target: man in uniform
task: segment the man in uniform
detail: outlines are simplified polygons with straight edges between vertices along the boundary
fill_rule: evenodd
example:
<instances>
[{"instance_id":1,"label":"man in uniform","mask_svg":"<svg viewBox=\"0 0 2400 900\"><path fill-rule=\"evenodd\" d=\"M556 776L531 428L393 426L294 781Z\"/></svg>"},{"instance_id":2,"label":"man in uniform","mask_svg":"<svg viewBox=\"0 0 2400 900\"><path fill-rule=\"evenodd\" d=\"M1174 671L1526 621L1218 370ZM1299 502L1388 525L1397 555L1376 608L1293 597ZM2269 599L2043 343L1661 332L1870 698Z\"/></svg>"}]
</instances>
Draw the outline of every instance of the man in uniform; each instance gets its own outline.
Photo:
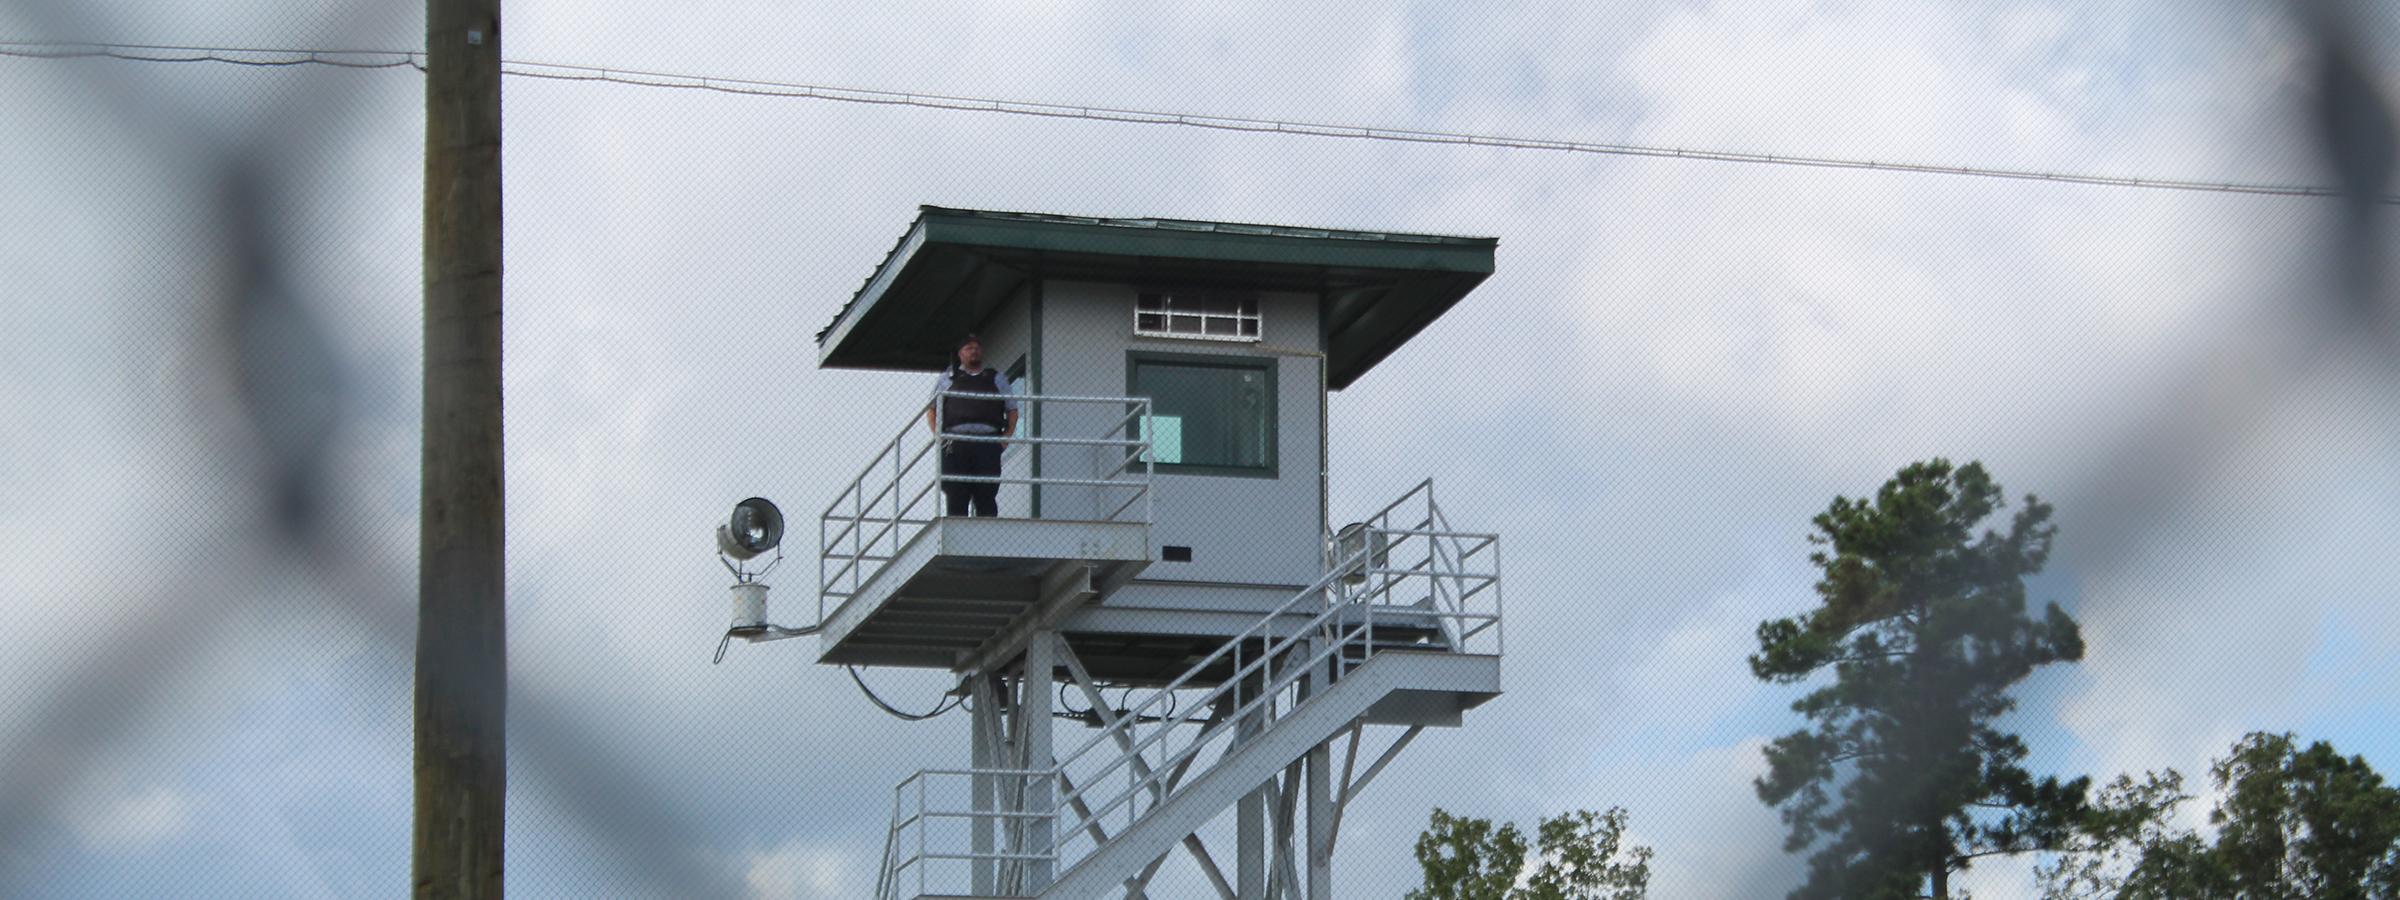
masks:
<instances>
[{"instance_id":1,"label":"man in uniform","mask_svg":"<svg viewBox=\"0 0 2400 900\"><path fill-rule=\"evenodd\" d=\"M938 433L1006 437L1013 435L1020 414L1012 385L1000 371L983 367L982 349L978 336L970 332L956 343L953 363L936 381L933 400L926 410L928 426ZM940 466L942 475L995 478L1000 475L1004 441L943 439ZM947 515L997 517L998 483L944 479L941 486L947 502ZM993 397L942 396L946 394L987 394Z\"/></svg>"}]
</instances>

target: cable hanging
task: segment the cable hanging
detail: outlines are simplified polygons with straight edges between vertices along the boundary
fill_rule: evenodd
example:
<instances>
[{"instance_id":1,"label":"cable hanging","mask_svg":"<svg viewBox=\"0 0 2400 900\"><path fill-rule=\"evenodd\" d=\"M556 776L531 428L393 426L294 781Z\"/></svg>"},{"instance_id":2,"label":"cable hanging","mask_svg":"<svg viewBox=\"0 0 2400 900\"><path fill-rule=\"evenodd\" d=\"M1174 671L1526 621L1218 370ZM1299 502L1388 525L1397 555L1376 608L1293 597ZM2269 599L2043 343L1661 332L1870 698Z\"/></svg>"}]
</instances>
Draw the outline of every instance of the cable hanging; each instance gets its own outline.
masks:
<instances>
[{"instance_id":1,"label":"cable hanging","mask_svg":"<svg viewBox=\"0 0 2400 900\"><path fill-rule=\"evenodd\" d=\"M907 721L921 721L937 717L959 707L965 701L965 694L958 695L945 702L938 702L932 711L922 714L909 713L893 707L877 695L870 687L865 684L856 666L846 665L845 667L856 685L869 700L888 714Z\"/></svg>"},{"instance_id":2,"label":"cable hanging","mask_svg":"<svg viewBox=\"0 0 2400 900\"><path fill-rule=\"evenodd\" d=\"M377 69L411 66L423 71L422 51L352 50L296 50L193 47L164 45L19 42L0 41L0 56L41 59L105 58L149 62L215 62L242 66L273 67L320 65L344 68Z\"/></svg>"},{"instance_id":3,"label":"cable hanging","mask_svg":"<svg viewBox=\"0 0 2400 900\"><path fill-rule=\"evenodd\" d=\"M1871 170L2184 191L2337 198L2344 192L2332 187L2116 176L1680 148L1338 125L990 99L664 73L625 69L503 60L503 75L555 80L596 81L730 93L1103 121L1372 140L1820 168ZM153 45L0 41L0 56L51 59L94 57L157 62L216 62L253 66L325 65L349 68L424 68L424 51L211 48ZM2400 195L2385 195L2381 202L2400 205Z\"/></svg>"}]
</instances>

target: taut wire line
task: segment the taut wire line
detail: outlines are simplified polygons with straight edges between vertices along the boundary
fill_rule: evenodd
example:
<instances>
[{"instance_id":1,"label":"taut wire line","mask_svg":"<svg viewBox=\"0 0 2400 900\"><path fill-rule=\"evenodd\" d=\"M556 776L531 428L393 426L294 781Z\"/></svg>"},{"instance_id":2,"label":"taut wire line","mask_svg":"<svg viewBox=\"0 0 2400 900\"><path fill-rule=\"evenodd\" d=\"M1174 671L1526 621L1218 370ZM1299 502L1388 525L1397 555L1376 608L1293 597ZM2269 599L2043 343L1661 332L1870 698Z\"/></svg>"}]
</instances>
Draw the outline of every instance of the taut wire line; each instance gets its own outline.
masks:
<instances>
[{"instance_id":1,"label":"taut wire line","mask_svg":"<svg viewBox=\"0 0 2400 900\"><path fill-rule=\"evenodd\" d=\"M2335 187L2089 174L1700 149L1343 125L1019 101L679 74L617 68L503 60L503 74L520 77L689 89L744 95L785 97L1125 123L1167 125L1222 130L1401 142L1821 168L1884 171L2182 191L2330 198L2344 195ZM210 48L156 45L0 41L0 57L55 59L99 57L152 62L214 62L252 66L327 65L348 68L423 68L423 51ZM2382 203L2400 205L2400 195L2384 195Z\"/></svg>"}]
</instances>

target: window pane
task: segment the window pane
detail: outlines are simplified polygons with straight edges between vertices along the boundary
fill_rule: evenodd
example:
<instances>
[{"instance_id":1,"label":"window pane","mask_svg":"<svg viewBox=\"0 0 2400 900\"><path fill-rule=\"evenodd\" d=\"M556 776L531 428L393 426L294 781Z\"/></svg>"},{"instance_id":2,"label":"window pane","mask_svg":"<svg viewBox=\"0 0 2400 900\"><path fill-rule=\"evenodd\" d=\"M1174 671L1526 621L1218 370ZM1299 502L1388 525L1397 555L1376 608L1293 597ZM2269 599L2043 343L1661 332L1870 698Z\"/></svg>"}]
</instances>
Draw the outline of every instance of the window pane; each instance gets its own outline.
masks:
<instances>
[{"instance_id":1,"label":"window pane","mask_svg":"<svg viewBox=\"0 0 2400 900\"><path fill-rule=\"evenodd\" d=\"M1155 419L1152 438L1159 463L1263 469L1271 465L1270 442L1273 432L1264 368L1238 367L1141 361L1136 363L1136 393L1151 398ZM1164 445L1170 435L1165 421L1174 419L1173 450Z\"/></svg>"},{"instance_id":2,"label":"window pane","mask_svg":"<svg viewBox=\"0 0 2400 900\"><path fill-rule=\"evenodd\" d=\"M1175 416L1155 415L1146 420L1151 428L1149 440L1152 446L1152 456L1156 462L1172 464L1184 462L1182 452L1182 423L1180 418Z\"/></svg>"}]
</instances>

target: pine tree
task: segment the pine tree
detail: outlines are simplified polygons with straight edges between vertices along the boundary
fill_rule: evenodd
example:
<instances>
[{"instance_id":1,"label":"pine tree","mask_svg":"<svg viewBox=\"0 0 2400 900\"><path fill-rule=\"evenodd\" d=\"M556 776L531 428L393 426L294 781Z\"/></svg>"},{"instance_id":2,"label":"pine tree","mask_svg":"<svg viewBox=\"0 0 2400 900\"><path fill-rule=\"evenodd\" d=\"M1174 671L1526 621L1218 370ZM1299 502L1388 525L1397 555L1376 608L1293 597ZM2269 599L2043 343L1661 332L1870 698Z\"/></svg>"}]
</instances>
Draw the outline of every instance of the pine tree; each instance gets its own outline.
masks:
<instances>
[{"instance_id":1,"label":"pine tree","mask_svg":"<svg viewBox=\"0 0 2400 900\"><path fill-rule=\"evenodd\" d=\"M1948 898L1948 877L1980 857L2060 847L2083 815L2089 780L2034 779L2020 764L2028 753L2018 737L1995 730L1992 722L2015 707L2006 690L2042 664L2080 659L2083 647L2077 624L2053 603L2039 620L2027 615L2023 578L2041 571L2053 541L2052 508L2027 494L2005 533L1974 530L2003 504L2003 493L1978 462L1957 468L1939 458L1902 469L1871 500L1840 498L1814 520L1820 606L1801 616L1761 623L1751 669L1759 679L1780 684L1823 683L1791 706L1814 724L1773 741L1765 750L1771 771L1754 786L1791 828L1784 850L1795 853L1813 849L1807 883L1790 894L1791 900Z\"/></svg>"}]
</instances>

